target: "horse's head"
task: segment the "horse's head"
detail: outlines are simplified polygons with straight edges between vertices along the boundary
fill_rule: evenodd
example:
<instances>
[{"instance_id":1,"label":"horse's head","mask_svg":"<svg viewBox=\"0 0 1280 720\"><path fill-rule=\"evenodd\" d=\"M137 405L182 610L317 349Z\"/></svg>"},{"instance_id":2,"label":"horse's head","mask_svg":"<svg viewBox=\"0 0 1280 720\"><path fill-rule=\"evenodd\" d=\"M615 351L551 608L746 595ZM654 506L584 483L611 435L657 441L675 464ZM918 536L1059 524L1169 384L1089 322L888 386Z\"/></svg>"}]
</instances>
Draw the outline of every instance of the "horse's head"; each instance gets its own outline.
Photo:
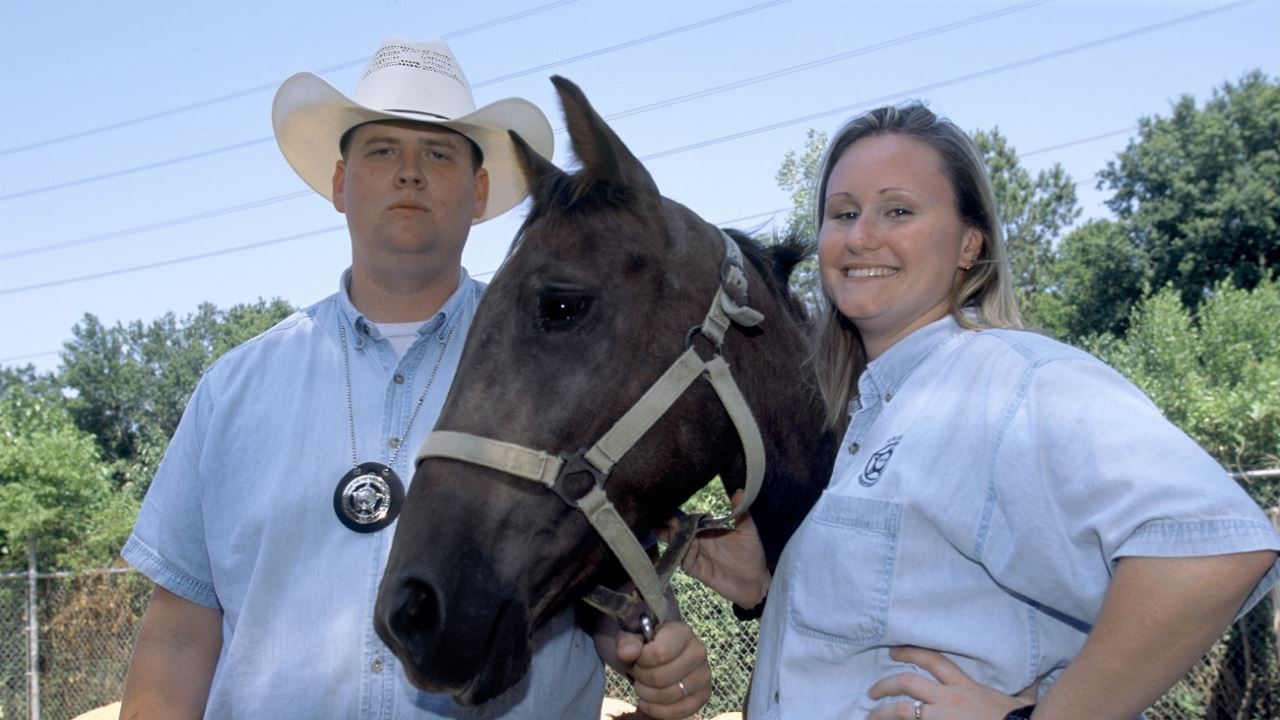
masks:
<instances>
[{"instance_id":1,"label":"horse's head","mask_svg":"<svg viewBox=\"0 0 1280 720\"><path fill-rule=\"evenodd\" d=\"M532 189L533 207L508 256L483 298L463 352L460 368L432 436L478 437L535 450L576 463L685 351L720 287L726 241L717 229L659 193L651 177L571 82L555 78L580 170L568 175L514 138ZM487 466L436 454L421 460L411 485L379 593L374 622L381 638L402 659L412 682L426 690L451 692L463 703L482 703L518 681L528 668L532 632L598 582L617 586L626 576L594 528L573 504L603 479L591 470L563 473L554 490L526 478ZM788 475L825 477L832 451L810 375L801 370L805 344L793 301L785 290L786 275L801 255L793 245L768 253L744 240L750 304L766 315L759 328L730 327L722 350L762 431L769 465L763 497L771 508L786 507L775 524L759 517L772 560L817 493L809 490L770 491ZM695 379L609 470L603 487L629 530L641 538L662 527L682 502L718 474L729 487L742 487L747 461L732 419L708 382Z\"/></svg>"}]
</instances>

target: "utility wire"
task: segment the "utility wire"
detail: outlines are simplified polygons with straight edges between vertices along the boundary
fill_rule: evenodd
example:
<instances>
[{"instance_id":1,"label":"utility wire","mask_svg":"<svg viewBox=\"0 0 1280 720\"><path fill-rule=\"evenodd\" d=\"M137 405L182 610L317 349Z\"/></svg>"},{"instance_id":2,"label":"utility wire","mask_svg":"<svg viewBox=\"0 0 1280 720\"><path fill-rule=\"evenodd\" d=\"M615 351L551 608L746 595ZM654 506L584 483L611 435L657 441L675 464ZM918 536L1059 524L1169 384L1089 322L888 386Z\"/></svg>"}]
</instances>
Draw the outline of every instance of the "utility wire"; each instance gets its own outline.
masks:
<instances>
[{"instance_id":1,"label":"utility wire","mask_svg":"<svg viewBox=\"0 0 1280 720\"><path fill-rule=\"evenodd\" d=\"M215 97L129 119L23 145L0 149L1 156L56 144L169 116L229 101L275 88L279 83L274 82ZM507 23L579 1L575 0L559 0L519 12L443 34L442 39L451 39ZM319 70L317 74L323 75L367 62L370 56L364 56Z\"/></svg>"},{"instance_id":2,"label":"utility wire","mask_svg":"<svg viewBox=\"0 0 1280 720\"><path fill-rule=\"evenodd\" d=\"M639 114L792 74L853 57L917 40L1051 2L1056 0L1032 0L1011 7L974 16L895 38L769 73L640 106L605 116L610 121ZM0 259L38 253L121 237L205 218L226 214L308 194L305 190L296 194L233 207L94 236L0 255ZM177 158L165 164L180 162L185 158ZM566 129L562 127L554 132L562 135ZM271 138L259 138L256 142L266 142Z\"/></svg>"},{"instance_id":3,"label":"utility wire","mask_svg":"<svg viewBox=\"0 0 1280 720\"><path fill-rule=\"evenodd\" d=\"M89 236L0 254L0 260L32 255L91 244L161 229L240 212L268 205L314 195L313 191L309 189L287 194L263 199L204 212Z\"/></svg>"},{"instance_id":4,"label":"utility wire","mask_svg":"<svg viewBox=\"0 0 1280 720\"><path fill-rule=\"evenodd\" d=\"M646 155L638 159L647 160L669 156L761 133L882 102L995 74L1060 57L1191 21L1241 6L1255 3L1260 0L1241 0L1208 10L1194 13L1044 54L869 100L745 131ZM345 227L340 225L325 229L228 248L221 250L132 267L18 287L0 289L2 295L74 283L243 251L337 230ZM1022 154L1029 155L1127 132L1119 130Z\"/></svg>"},{"instance_id":5,"label":"utility wire","mask_svg":"<svg viewBox=\"0 0 1280 720\"><path fill-rule=\"evenodd\" d=\"M732 19L746 14L793 1L789 0L771 0L764 3L603 48L472 84L472 89L538 72L562 65L616 51ZM267 143L273 140L273 136L265 136L199 152L109 172L0 195L0 202L68 188L190 161Z\"/></svg>"},{"instance_id":6,"label":"utility wire","mask_svg":"<svg viewBox=\"0 0 1280 720\"><path fill-rule=\"evenodd\" d=\"M0 289L0 295L12 294L27 291L75 283L193 261L260 248L344 229L346 225L337 225L321 229L227 248L219 250L162 261L24 286ZM1131 131L1131 127L1018 154L1024 157L1048 151L1085 143ZM743 221L765 217L789 211L788 207L716 222L716 226L724 226ZM496 269L472 275L477 278L493 274ZM291 199L296 196L282 196L278 199ZM307 195L312 191L304 191L299 195Z\"/></svg>"},{"instance_id":7,"label":"utility wire","mask_svg":"<svg viewBox=\"0 0 1280 720\"><path fill-rule=\"evenodd\" d=\"M707 88L691 94L674 97L647 105L642 105L605 116L604 120L615 120L619 118L625 118L678 104L742 87L815 68L879 50L913 41L975 24L1040 5L1051 3L1056 0L1033 0L1028 3L1023 3L989 13L980 14L913 33L838 54L783 69L719 86ZM305 191L284 195L242 205L238 205L195 215L142 225L113 232L57 243L50 245L0 254L0 260L26 255L33 255L48 251L65 249L65 247L74 247L144 232L153 231L176 225L246 210L285 200L292 200L309 194ZM183 158L164 161L168 164L179 163ZM265 142L271 139L264 137L252 142ZM565 128L560 128L555 132L563 133ZM663 35L671 35L674 31L668 31ZM591 54L576 56L581 59ZM219 151L225 151L220 149L205 153ZM635 44L640 41L631 41Z\"/></svg>"},{"instance_id":8,"label":"utility wire","mask_svg":"<svg viewBox=\"0 0 1280 720\"><path fill-rule=\"evenodd\" d=\"M793 0L771 0L766 2L721 15L602 48L487 80L477 84L476 87L497 83L539 72L563 65L632 47L722 22L792 1Z\"/></svg>"},{"instance_id":9,"label":"utility wire","mask_svg":"<svg viewBox=\"0 0 1280 720\"><path fill-rule=\"evenodd\" d=\"M1051 2L1056 0L1033 0L998 10L973 16L837 54L718 86L632 108L603 116L605 120L615 120L671 106L808 70L862 55L890 48L990 20ZM563 134L568 130L563 127L556 130L556 134Z\"/></svg>"},{"instance_id":10,"label":"utility wire","mask_svg":"<svg viewBox=\"0 0 1280 720\"><path fill-rule=\"evenodd\" d=\"M5 295L92 280L205 259L264 247L346 229L345 223L333 226L291 235L217 250L134 266L23 286L0 289L0 295Z\"/></svg>"},{"instance_id":11,"label":"utility wire","mask_svg":"<svg viewBox=\"0 0 1280 720\"><path fill-rule=\"evenodd\" d=\"M1205 17L1259 2L1262 0L1240 0L1203 11L1193 13L1054 51L928 84L839 107L786 120L755 128L641 156L639 160L652 160L751 136L841 113L846 113L870 106L882 104L898 99L1001 73L1077 53L1201 19Z\"/></svg>"}]
</instances>

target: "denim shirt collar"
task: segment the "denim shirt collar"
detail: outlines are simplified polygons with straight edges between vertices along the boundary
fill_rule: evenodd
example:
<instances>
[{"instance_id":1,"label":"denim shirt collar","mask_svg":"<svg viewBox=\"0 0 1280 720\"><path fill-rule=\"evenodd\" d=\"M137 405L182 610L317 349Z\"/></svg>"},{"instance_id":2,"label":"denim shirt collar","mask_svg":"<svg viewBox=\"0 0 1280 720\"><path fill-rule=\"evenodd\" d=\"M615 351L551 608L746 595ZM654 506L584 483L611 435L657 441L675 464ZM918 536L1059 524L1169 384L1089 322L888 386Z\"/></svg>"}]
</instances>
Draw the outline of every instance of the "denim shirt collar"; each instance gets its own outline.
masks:
<instances>
[{"instance_id":1,"label":"denim shirt collar","mask_svg":"<svg viewBox=\"0 0 1280 720\"><path fill-rule=\"evenodd\" d=\"M340 315L347 327L352 330L352 344L357 349L361 349L366 341L379 339L381 335L375 323L369 321L350 299L349 290L352 272L350 266L341 274L337 296ZM444 342L448 334L449 326L460 316L464 299L474 293L477 282L471 278L465 268L461 268L458 287L436 314L424 322L418 333L419 338L436 331L439 341Z\"/></svg>"},{"instance_id":2,"label":"denim shirt collar","mask_svg":"<svg viewBox=\"0 0 1280 720\"><path fill-rule=\"evenodd\" d=\"M918 329L892 346L878 358L869 363L858 382L859 402L865 407L883 400L887 402L896 394L913 371L929 356L947 342L961 334L963 330L952 314L944 317Z\"/></svg>"}]
</instances>

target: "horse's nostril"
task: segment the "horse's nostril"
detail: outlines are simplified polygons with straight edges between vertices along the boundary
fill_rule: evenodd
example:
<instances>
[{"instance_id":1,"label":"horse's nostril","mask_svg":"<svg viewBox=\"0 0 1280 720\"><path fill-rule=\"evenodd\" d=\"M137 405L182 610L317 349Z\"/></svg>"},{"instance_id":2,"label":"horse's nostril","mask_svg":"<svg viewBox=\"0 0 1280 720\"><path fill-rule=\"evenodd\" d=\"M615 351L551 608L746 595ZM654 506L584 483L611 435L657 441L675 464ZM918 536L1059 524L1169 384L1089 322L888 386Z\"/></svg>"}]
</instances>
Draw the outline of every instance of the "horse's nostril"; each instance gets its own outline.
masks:
<instances>
[{"instance_id":1,"label":"horse's nostril","mask_svg":"<svg viewBox=\"0 0 1280 720\"><path fill-rule=\"evenodd\" d=\"M400 595L401 600L393 614L391 624L395 633L412 657L421 659L443 623L442 609L438 594L430 584L417 579L408 579L403 585Z\"/></svg>"}]
</instances>

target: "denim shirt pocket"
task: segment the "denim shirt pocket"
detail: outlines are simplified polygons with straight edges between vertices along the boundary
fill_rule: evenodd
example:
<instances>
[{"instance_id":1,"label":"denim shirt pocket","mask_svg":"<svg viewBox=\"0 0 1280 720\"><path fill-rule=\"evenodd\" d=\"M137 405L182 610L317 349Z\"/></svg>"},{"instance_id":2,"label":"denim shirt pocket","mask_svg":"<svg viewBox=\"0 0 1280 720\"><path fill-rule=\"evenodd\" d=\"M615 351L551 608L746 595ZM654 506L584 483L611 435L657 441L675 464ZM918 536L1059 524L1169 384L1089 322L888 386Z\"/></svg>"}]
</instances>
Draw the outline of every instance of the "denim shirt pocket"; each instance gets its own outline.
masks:
<instances>
[{"instance_id":1,"label":"denim shirt pocket","mask_svg":"<svg viewBox=\"0 0 1280 720\"><path fill-rule=\"evenodd\" d=\"M791 589L788 613L790 625L801 635L838 644L860 648L876 643L884 636L897 551L902 504L893 501L840 495L827 491L794 538L796 557L804 559Z\"/></svg>"}]
</instances>

